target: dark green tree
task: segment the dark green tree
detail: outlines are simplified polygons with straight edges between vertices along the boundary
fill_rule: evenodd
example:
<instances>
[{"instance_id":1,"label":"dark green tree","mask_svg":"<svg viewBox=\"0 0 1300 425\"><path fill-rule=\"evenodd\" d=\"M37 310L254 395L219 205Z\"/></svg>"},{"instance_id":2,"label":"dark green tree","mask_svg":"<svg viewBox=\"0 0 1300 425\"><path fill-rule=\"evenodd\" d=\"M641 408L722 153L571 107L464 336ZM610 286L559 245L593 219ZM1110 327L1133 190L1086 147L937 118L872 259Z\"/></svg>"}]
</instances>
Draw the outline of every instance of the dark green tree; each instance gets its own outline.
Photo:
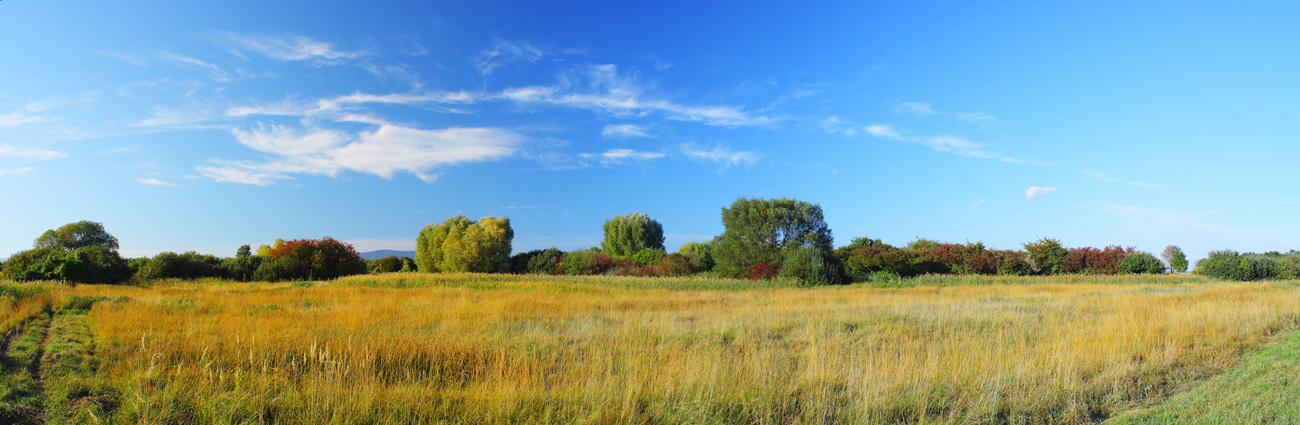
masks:
<instances>
[{"instance_id":1,"label":"dark green tree","mask_svg":"<svg viewBox=\"0 0 1300 425\"><path fill-rule=\"evenodd\" d=\"M728 208L722 208L722 219L725 229L713 251L713 257L716 263L714 270L723 277L742 278L750 276L750 267L760 263L766 266L780 266L790 252L803 247L815 248L821 253L832 252L833 236L824 219L821 206L792 199L739 198ZM826 259L833 262L839 259Z\"/></svg>"},{"instance_id":2,"label":"dark green tree","mask_svg":"<svg viewBox=\"0 0 1300 425\"><path fill-rule=\"evenodd\" d=\"M49 230L35 240L34 247L38 249L44 248L62 250L74 250L78 248L89 246L99 246L111 250L117 250L119 246L117 238L108 233L100 222L81 221L62 226L54 230Z\"/></svg>"},{"instance_id":3,"label":"dark green tree","mask_svg":"<svg viewBox=\"0 0 1300 425\"><path fill-rule=\"evenodd\" d=\"M1050 238L1043 238L1037 241L1023 244L1029 255L1028 262L1031 268L1035 273L1042 274L1063 274L1069 258L1069 251L1060 244L1059 240Z\"/></svg>"},{"instance_id":4,"label":"dark green tree","mask_svg":"<svg viewBox=\"0 0 1300 425\"><path fill-rule=\"evenodd\" d=\"M604 239L601 245L601 251L608 255L616 257L627 257L646 249L664 250L664 235L662 226L659 222L640 212L618 215L611 219L607 219L603 225Z\"/></svg>"},{"instance_id":5,"label":"dark green tree","mask_svg":"<svg viewBox=\"0 0 1300 425\"><path fill-rule=\"evenodd\" d=\"M240 259L249 257L252 255L251 246L247 244L241 246L238 250L235 258Z\"/></svg>"}]
</instances>

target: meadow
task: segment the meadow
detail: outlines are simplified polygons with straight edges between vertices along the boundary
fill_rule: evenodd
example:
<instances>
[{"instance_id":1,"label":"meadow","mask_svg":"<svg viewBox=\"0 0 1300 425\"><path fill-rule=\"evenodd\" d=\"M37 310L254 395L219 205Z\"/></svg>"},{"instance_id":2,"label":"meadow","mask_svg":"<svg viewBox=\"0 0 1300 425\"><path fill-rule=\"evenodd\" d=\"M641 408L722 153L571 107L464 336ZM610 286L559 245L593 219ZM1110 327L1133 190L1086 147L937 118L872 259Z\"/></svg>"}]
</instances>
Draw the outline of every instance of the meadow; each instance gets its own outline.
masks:
<instances>
[{"instance_id":1,"label":"meadow","mask_svg":"<svg viewBox=\"0 0 1300 425\"><path fill-rule=\"evenodd\" d=\"M1094 423L1128 411L1148 410L1233 368L1245 356L1300 325L1300 288L1287 281L1229 282L1192 275L997 277L936 276L844 286L801 287L780 282L724 279L391 273L316 282L157 281L147 286L65 285L50 283L0 283L0 320L5 376L0 389L0 418L21 423L746 423Z\"/></svg>"}]
</instances>

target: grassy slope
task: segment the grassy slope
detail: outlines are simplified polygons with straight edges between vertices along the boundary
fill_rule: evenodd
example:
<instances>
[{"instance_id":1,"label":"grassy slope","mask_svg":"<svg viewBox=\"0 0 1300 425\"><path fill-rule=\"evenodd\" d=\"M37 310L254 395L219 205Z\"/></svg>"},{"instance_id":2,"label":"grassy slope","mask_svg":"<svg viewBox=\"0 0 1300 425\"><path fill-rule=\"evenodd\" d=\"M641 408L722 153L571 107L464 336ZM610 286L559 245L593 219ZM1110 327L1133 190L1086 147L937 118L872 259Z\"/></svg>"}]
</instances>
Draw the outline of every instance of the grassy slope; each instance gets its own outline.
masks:
<instances>
[{"instance_id":1,"label":"grassy slope","mask_svg":"<svg viewBox=\"0 0 1300 425\"><path fill-rule=\"evenodd\" d=\"M1186 392L1178 393L1159 406L1127 412L1112 419L1106 424L1241 424L1300 423L1300 332L1291 332L1260 350L1244 357L1238 366L1203 383Z\"/></svg>"}]
</instances>

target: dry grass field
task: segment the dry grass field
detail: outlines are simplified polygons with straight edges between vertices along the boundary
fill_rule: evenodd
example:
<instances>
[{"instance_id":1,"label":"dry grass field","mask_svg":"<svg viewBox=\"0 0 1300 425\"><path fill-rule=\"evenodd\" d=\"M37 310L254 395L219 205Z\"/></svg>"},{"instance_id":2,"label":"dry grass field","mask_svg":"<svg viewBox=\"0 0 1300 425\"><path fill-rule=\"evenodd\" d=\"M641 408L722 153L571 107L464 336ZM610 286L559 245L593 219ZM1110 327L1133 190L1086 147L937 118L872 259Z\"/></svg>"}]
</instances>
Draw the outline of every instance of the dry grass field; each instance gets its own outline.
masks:
<instances>
[{"instance_id":1,"label":"dry grass field","mask_svg":"<svg viewBox=\"0 0 1300 425\"><path fill-rule=\"evenodd\" d=\"M1300 289L1289 283L1228 283L1191 276L1010 278L924 277L899 285L802 288L734 280L405 274L400 273L307 283L160 282L149 287L0 284L0 330L5 334L4 367L34 375L27 383L1 382L0 405L12 418L40 413L33 423L492 423L1092 423L1133 408L1150 406L1234 365L1243 353L1300 324ZM21 340L41 340L44 353L21 358Z\"/></svg>"}]
</instances>

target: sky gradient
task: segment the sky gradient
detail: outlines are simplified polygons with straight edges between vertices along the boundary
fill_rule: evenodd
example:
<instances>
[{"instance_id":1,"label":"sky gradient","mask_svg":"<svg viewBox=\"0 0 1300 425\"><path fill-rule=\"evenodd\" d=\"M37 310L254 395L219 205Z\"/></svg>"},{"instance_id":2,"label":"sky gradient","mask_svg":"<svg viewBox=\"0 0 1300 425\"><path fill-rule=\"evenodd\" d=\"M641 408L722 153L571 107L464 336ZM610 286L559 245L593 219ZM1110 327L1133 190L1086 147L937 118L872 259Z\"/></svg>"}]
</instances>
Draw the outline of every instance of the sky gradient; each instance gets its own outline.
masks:
<instances>
[{"instance_id":1,"label":"sky gradient","mask_svg":"<svg viewBox=\"0 0 1300 425\"><path fill-rule=\"evenodd\" d=\"M0 6L0 182L6 203L0 221L0 258L26 248L45 230L80 220L99 221L118 238L127 257L188 250L232 257L239 245L328 236L351 242L360 250L412 249L420 227L457 215L511 217L515 251L549 247L576 249L600 244L602 221L620 213L643 211L663 224L669 248L722 233L720 209L740 197L791 197L822 205L838 246L864 235L900 246L917 237L1011 249L1041 237L1057 237L1067 246L1123 245L1158 254L1168 244L1181 245L1193 261L1218 248L1257 251L1300 249L1292 162L1300 157L1300 57L1294 3L999 2L995 5L937 2L666 2L572 3L563 7L520 2L376 3L360 2L112 2L8 0Z\"/></svg>"}]
</instances>

